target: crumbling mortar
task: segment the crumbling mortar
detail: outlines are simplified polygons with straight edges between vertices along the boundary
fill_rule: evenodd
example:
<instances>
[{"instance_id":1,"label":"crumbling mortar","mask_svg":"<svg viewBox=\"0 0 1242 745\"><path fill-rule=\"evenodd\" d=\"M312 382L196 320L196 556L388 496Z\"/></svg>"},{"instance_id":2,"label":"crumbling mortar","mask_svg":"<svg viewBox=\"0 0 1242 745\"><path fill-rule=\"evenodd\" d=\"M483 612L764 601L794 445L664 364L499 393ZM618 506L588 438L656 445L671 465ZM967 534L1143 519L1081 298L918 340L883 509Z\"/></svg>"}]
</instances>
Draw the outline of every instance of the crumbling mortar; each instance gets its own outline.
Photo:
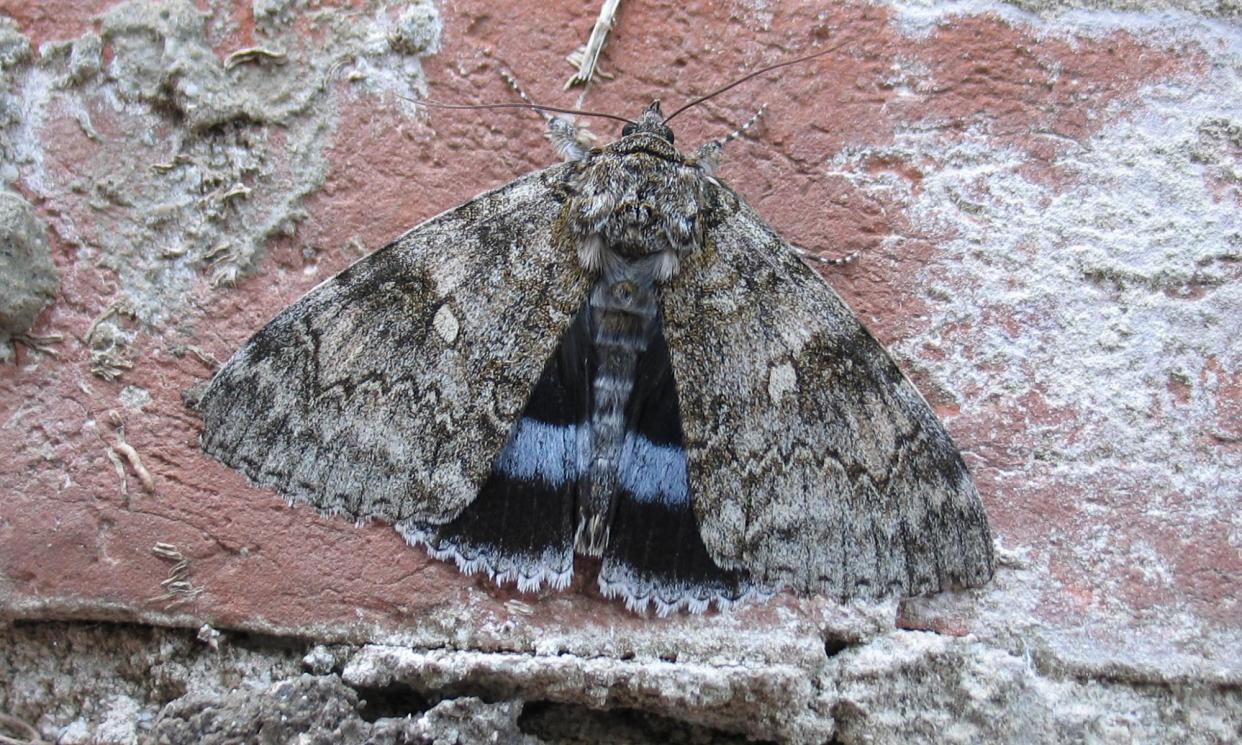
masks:
<instances>
[{"instance_id":1,"label":"crumbling mortar","mask_svg":"<svg viewBox=\"0 0 1242 745\"><path fill-rule=\"evenodd\" d=\"M320 187L327 167L320 151L337 126L331 77L325 74L342 59L373 60L378 64L354 86L365 91L411 95L421 83L415 52L432 54L438 46L440 23L433 5L418 2L416 15L390 20L385 1L372 0L361 13L347 8L317 10L313 15L326 36L323 44L305 48L287 26L270 28L271 39L287 44L295 62L311 70L307 76L294 66L281 69L272 58L226 68L210 45L216 31L214 10L201 11L184 0L132 0L112 7L100 17L100 33L89 32L78 40L45 44L38 55L27 53L13 73L23 106L20 118L0 133L14 153L23 183L40 198L60 202L76 182L42 161L43 134L57 108L73 113L96 144L87 163L75 164L74 170L108 173L117 188L103 211L58 213L51 225L66 243L93 254L116 273L122 297L127 298L144 324L157 324L183 307L196 276L206 268L216 285L232 283L252 270L267 243L290 235L305 215L300 202ZM404 22L402 34L414 34L418 22L426 25L419 44L376 45L385 23ZM177 153L188 157L180 166L160 172L142 170L143 157L159 160L175 162ZM114 50L107 67L92 64L93 51L105 42ZM238 196L213 207L211 201L195 206L213 190ZM146 140L118 136L117 129L147 131ZM278 127L285 144L280 150L267 140ZM90 123L93 105L103 106L103 121ZM231 247L213 260L206 255L222 242ZM167 219L150 221L167 205L174 205ZM386 65L406 76L375 73ZM242 150L231 149L239 136L250 144ZM148 69L160 73L155 77L139 74ZM195 192L196 180L206 191Z\"/></svg>"}]
</instances>

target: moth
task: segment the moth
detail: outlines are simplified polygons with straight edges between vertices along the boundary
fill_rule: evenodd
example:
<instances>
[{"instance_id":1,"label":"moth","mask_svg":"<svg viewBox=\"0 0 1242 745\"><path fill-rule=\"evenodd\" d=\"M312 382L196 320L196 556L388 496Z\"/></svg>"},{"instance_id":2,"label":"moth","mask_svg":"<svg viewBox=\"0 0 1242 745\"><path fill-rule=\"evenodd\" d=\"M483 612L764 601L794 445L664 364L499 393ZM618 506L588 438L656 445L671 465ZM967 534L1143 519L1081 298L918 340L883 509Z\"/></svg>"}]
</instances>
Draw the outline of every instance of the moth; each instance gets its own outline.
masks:
<instances>
[{"instance_id":1,"label":"moth","mask_svg":"<svg viewBox=\"0 0 1242 745\"><path fill-rule=\"evenodd\" d=\"M981 501L958 451L932 410L847 305L735 191L713 175L727 137L683 154L656 101L605 147L586 148L566 120L550 116L551 137L567 160L513 181L428 220L315 288L258 331L216 374L201 399L203 450L259 483L328 514L392 523L405 539L458 568L528 592L569 585L576 555L598 557L599 590L638 612L702 611L783 589L847 599L919 594L985 583L993 573L992 541Z\"/></svg>"}]
</instances>

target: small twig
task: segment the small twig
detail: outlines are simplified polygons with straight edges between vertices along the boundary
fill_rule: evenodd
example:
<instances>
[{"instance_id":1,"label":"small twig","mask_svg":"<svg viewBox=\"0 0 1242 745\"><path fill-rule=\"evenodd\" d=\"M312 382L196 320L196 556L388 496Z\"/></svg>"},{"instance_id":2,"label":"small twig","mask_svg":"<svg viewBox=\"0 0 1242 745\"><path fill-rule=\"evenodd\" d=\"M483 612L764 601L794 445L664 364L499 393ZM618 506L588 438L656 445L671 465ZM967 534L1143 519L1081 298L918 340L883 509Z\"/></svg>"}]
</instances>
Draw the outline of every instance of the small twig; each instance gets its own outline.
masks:
<instances>
[{"instance_id":1,"label":"small twig","mask_svg":"<svg viewBox=\"0 0 1242 745\"><path fill-rule=\"evenodd\" d=\"M117 476L121 483L121 494L128 504L128 479L126 471L120 457L115 449L108 447L105 451L106 455L111 463Z\"/></svg>"},{"instance_id":2,"label":"small twig","mask_svg":"<svg viewBox=\"0 0 1242 745\"><path fill-rule=\"evenodd\" d=\"M177 154L171 161L164 163L157 163L150 166L151 170L156 172L163 173L173 170L181 165L188 164L193 162L191 158L184 154Z\"/></svg>"},{"instance_id":3,"label":"small twig","mask_svg":"<svg viewBox=\"0 0 1242 745\"><path fill-rule=\"evenodd\" d=\"M201 588L192 588L188 591L184 591L170 592L155 596L145 599L148 603L159 602L164 603L166 609L170 609L183 604L191 602L197 599L202 592Z\"/></svg>"},{"instance_id":4,"label":"small twig","mask_svg":"<svg viewBox=\"0 0 1242 745\"><path fill-rule=\"evenodd\" d=\"M209 281L212 287L219 287L223 285L232 285L238 276L240 269L237 263L238 255L229 242L225 241L216 245L202 256L202 260L214 270Z\"/></svg>"},{"instance_id":5,"label":"small twig","mask_svg":"<svg viewBox=\"0 0 1242 745\"><path fill-rule=\"evenodd\" d=\"M144 490L149 494L156 494L156 489L154 479L149 471L144 465L140 456L134 447L126 441L124 421L116 410L109 412L109 422L114 429L114 442L108 450L109 458L116 469L122 456L142 485ZM118 470L118 474L122 476L122 495L128 497L128 489L123 470Z\"/></svg>"},{"instance_id":6,"label":"small twig","mask_svg":"<svg viewBox=\"0 0 1242 745\"><path fill-rule=\"evenodd\" d=\"M64 337L62 335L56 334L43 336L31 334L18 334L11 337L14 341L20 342L32 350L55 357L59 358L59 353L48 345L62 342Z\"/></svg>"},{"instance_id":7,"label":"small twig","mask_svg":"<svg viewBox=\"0 0 1242 745\"><path fill-rule=\"evenodd\" d=\"M109 381L116 380L125 370L133 369L133 364L129 361L120 359L108 352L92 352L92 358L89 365L91 372L102 379Z\"/></svg>"},{"instance_id":8,"label":"small twig","mask_svg":"<svg viewBox=\"0 0 1242 745\"><path fill-rule=\"evenodd\" d=\"M139 455L133 447L122 440L118 440L114 447L127 461L147 493L155 495L155 483L153 477L143 464Z\"/></svg>"},{"instance_id":9,"label":"small twig","mask_svg":"<svg viewBox=\"0 0 1242 745\"><path fill-rule=\"evenodd\" d=\"M222 241L214 246L203 254L202 260L209 263L213 263L227 259L227 254L231 249L231 243L227 241Z\"/></svg>"},{"instance_id":10,"label":"small twig","mask_svg":"<svg viewBox=\"0 0 1242 745\"><path fill-rule=\"evenodd\" d=\"M119 313L123 315L132 316L133 312L129 305L128 301L124 299L118 299L110 303L99 316L94 319L88 329L84 338L86 344L89 345L99 325L114 315Z\"/></svg>"},{"instance_id":11,"label":"small twig","mask_svg":"<svg viewBox=\"0 0 1242 745\"><path fill-rule=\"evenodd\" d=\"M247 197L251 194L252 189L238 182L228 190L218 196L218 200L222 203L228 202L231 199L239 197Z\"/></svg>"},{"instance_id":12,"label":"small twig","mask_svg":"<svg viewBox=\"0 0 1242 745\"><path fill-rule=\"evenodd\" d=\"M606 43L607 37L614 24L620 0L605 0L586 46L578 49L567 58L570 63L577 67L577 72L567 80L563 89L567 90L576 85L586 85L597 76L604 79L611 79L612 76L597 71L599 57Z\"/></svg>"},{"instance_id":13,"label":"small twig","mask_svg":"<svg viewBox=\"0 0 1242 745\"><path fill-rule=\"evenodd\" d=\"M152 554L163 560L175 562L165 579L159 585L167 591L147 599L146 602L164 602L166 609L195 600L203 592L202 588L194 586L189 578L190 560L182 555L175 545L159 542L152 547Z\"/></svg>"},{"instance_id":14,"label":"small twig","mask_svg":"<svg viewBox=\"0 0 1242 745\"><path fill-rule=\"evenodd\" d=\"M218 370L224 365L219 360L209 353L196 346L191 345L185 348L190 353L213 372Z\"/></svg>"},{"instance_id":15,"label":"small twig","mask_svg":"<svg viewBox=\"0 0 1242 745\"><path fill-rule=\"evenodd\" d=\"M185 557L181 554L175 545L161 542L157 542L152 549L152 554L161 559L176 561L184 561Z\"/></svg>"}]
</instances>

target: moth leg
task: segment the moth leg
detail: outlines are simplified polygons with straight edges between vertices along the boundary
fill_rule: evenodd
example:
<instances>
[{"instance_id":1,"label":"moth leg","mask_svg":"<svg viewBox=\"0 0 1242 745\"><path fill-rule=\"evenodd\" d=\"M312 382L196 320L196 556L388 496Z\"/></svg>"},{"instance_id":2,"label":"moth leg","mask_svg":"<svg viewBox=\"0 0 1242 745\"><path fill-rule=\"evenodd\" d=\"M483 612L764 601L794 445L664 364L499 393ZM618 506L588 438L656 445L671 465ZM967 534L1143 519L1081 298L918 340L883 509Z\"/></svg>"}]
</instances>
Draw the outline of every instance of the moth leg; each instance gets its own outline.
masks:
<instances>
[{"instance_id":1,"label":"moth leg","mask_svg":"<svg viewBox=\"0 0 1242 745\"><path fill-rule=\"evenodd\" d=\"M766 111L766 104L763 104L751 118L739 127L724 137L705 143L698 148L694 157L707 176L711 176L719 164L721 155L726 145L744 134L762 118Z\"/></svg>"},{"instance_id":2,"label":"moth leg","mask_svg":"<svg viewBox=\"0 0 1242 745\"><path fill-rule=\"evenodd\" d=\"M843 266L851 264L857 260L859 253L857 250L851 252L843 256L835 258L829 258L810 252L805 249L791 245L791 247L800 258L807 262L812 262L832 266Z\"/></svg>"},{"instance_id":3,"label":"moth leg","mask_svg":"<svg viewBox=\"0 0 1242 745\"><path fill-rule=\"evenodd\" d=\"M750 119L725 137L719 140L721 147L742 136L764 116L766 112L766 104L763 104Z\"/></svg>"},{"instance_id":4,"label":"moth leg","mask_svg":"<svg viewBox=\"0 0 1242 745\"><path fill-rule=\"evenodd\" d=\"M545 135L557 153L568 161L581 160L590 150L598 138L584 125L580 127L569 117L554 116L537 108L535 109L548 125L548 131ZM536 106L511 73L503 69L499 72L502 77L523 101L532 106Z\"/></svg>"}]
</instances>

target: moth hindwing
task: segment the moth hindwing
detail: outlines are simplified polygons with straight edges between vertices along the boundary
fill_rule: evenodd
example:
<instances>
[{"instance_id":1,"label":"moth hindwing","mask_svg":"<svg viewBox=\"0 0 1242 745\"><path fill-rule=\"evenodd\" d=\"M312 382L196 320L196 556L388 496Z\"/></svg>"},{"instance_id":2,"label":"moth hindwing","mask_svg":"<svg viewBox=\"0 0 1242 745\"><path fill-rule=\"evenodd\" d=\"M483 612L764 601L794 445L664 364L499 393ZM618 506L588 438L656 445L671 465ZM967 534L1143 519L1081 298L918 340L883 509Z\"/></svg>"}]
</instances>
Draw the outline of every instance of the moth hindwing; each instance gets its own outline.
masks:
<instances>
[{"instance_id":1,"label":"moth hindwing","mask_svg":"<svg viewBox=\"0 0 1242 745\"><path fill-rule=\"evenodd\" d=\"M576 554L600 556L600 589L637 610L702 610L782 588L843 598L912 594L983 584L993 573L992 543L980 499L957 450L930 408L849 308L735 192L712 176L720 142L683 154L654 103L613 144L596 149L561 147L572 160L526 176L431 219L317 287L260 330L214 377L202 399L203 449L248 477L327 513L392 522L406 539L469 573L480 572L525 591L568 585Z\"/></svg>"}]
</instances>

